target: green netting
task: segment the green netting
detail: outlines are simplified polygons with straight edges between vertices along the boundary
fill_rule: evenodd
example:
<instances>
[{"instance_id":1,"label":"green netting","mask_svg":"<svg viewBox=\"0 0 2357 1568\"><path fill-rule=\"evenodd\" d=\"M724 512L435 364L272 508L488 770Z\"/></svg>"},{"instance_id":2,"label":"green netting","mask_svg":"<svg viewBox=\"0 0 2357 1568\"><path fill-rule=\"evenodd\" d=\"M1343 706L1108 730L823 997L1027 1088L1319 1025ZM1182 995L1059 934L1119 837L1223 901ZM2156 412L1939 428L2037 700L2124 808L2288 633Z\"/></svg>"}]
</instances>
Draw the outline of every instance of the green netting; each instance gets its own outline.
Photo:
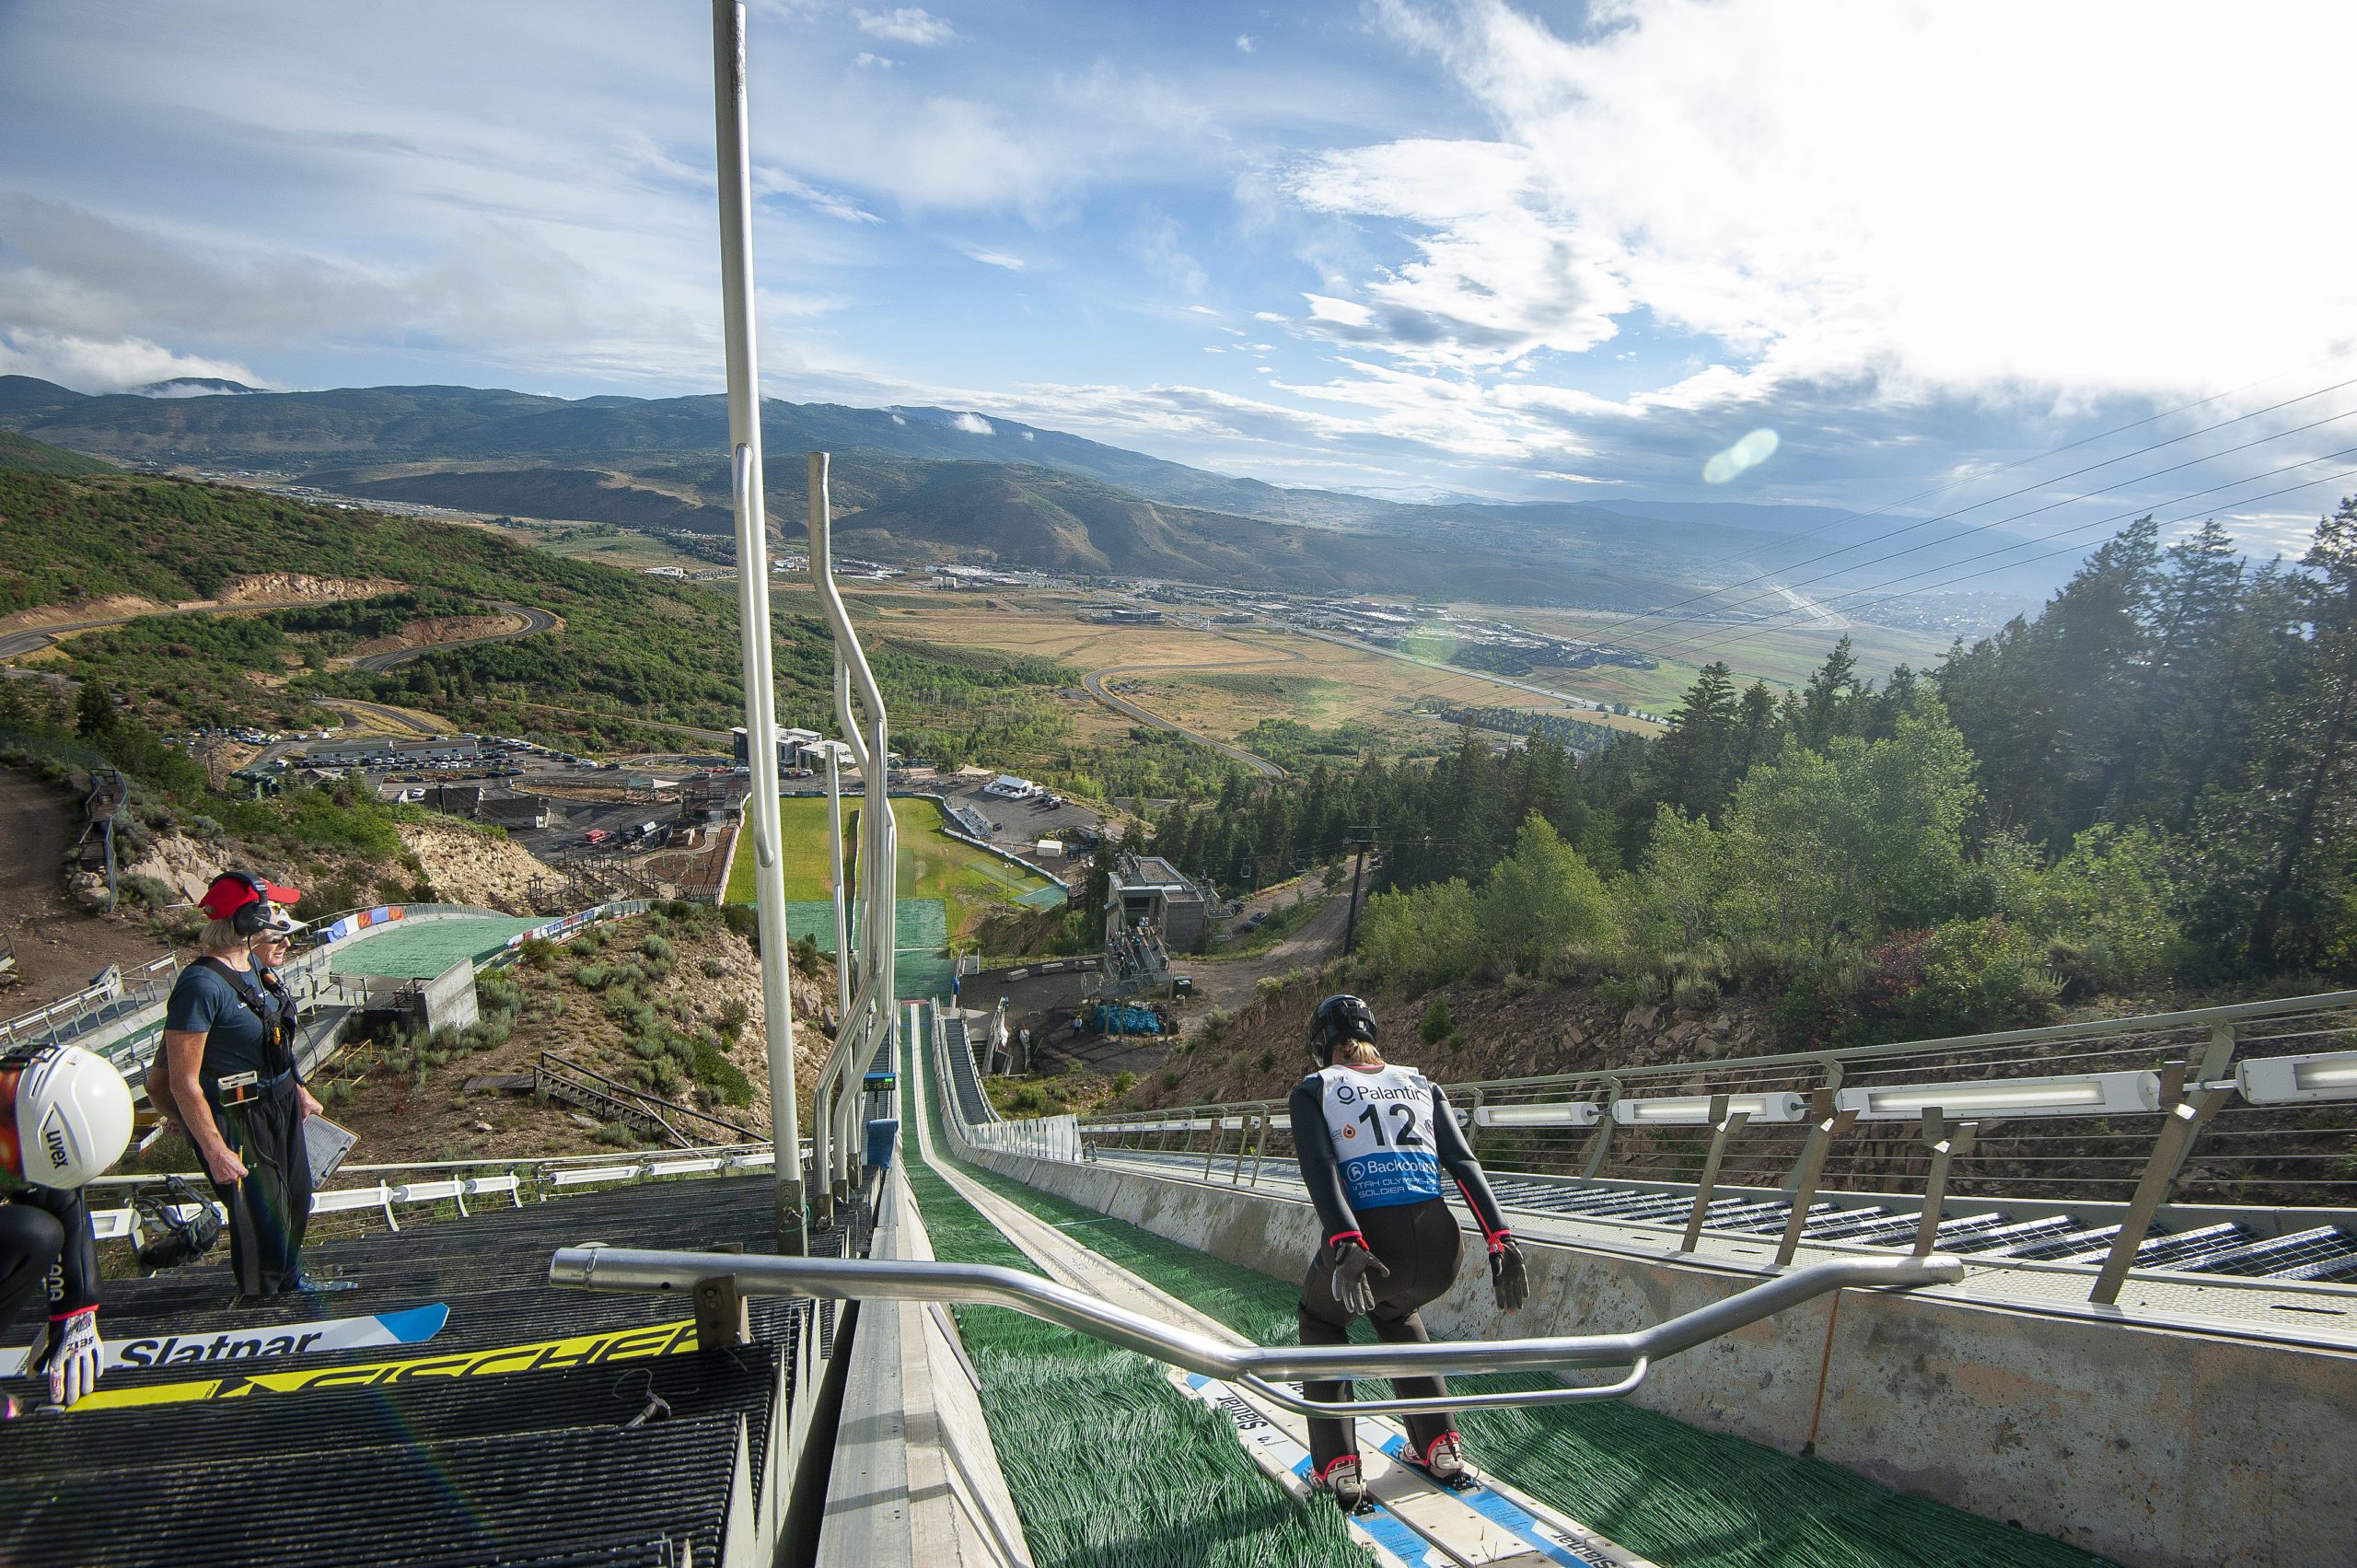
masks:
<instances>
[{"instance_id":1,"label":"green netting","mask_svg":"<svg viewBox=\"0 0 2357 1568\"><path fill-rule=\"evenodd\" d=\"M1932 1502L1903 1496L1823 1461L1798 1458L1737 1438L1709 1434L1622 1401L1463 1413L1459 1423L1476 1462L1634 1551L1678 1568L2094 1568L2104 1561L2071 1547ZM1297 1342L1296 1286L1218 1260L982 1168L961 1165L960 1170L1037 1216L1070 1229L1074 1238L1261 1344ZM1545 1378L1489 1376L1454 1379L1452 1387L1472 1393L1544 1386ZM1364 1319L1353 1328L1355 1342L1372 1342ZM926 1112L937 1127L938 1109L928 1096Z\"/></svg>"},{"instance_id":2,"label":"green netting","mask_svg":"<svg viewBox=\"0 0 2357 1568\"><path fill-rule=\"evenodd\" d=\"M946 995L954 965L948 954L946 912L942 900L901 898L895 904L895 990L899 999L928 1000ZM831 901L795 901L787 906L787 927L790 940L810 935L825 953L834 952L833 914ZM854 941L859 928L858 910L852 910Z\"/></svg>"},{"instance_id":3,"label":"green netting","mask_svg":"<svg viewBox=\"0 0 2357 1568\"><path fill-rule=\"evenodd\" d=\"M355 937L338 948L331 968L337 972L357 976L431 980L464 958L480 961L502 951L510 937L545 923L544 918L486 915L399 922Z\"/></svg>"},{"instance_id":4,"label":"green netting","mask_svg":"<svg viewBox=\"0 0 2357 1568\"><path fill-rule=\"evenodd\" d=\"M996 1452L1034 1561L1043 1568L1167 1565L1171 1568L1362 1568L1370 1558L1349 1539L1339 1511L1300 1507L1256 1469L1223 1417L1176 1393L1156 1363L999 1307L953 1308L978 1379ZM906 1170L937 1258L1037 1271L1023 1255L926 1165L911 1135L902 1143ZM936 1099L927 1093L923 1109L936 1140L941 1136ZM903 1082L914 1083L917 1065L903 1042Z\"/></svg>"},{"instance_id":5,"label":"green netting","mask_svg":"<svg viewBox=\"0 0 2357 1568\"><path fill-rule=\"evenodd\" d=\"M1051 884L1019 896L1015 902L1037 910L1050 910L1062 907L1068 900L1069 894L1066 889Z\"/></svg>"}]
</instances>

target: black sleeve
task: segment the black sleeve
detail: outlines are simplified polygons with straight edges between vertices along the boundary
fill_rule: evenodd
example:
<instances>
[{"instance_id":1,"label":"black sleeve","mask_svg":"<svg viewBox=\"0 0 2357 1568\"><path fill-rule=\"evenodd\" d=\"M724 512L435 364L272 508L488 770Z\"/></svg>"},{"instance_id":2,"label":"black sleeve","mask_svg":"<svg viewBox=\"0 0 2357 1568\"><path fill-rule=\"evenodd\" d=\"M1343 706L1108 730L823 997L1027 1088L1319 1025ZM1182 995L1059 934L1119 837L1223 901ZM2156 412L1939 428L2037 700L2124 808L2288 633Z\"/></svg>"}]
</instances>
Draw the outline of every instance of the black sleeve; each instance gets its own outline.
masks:
<instances>
[{"instance_id":1,"label":"black sleeve","mask_svg":"<svg viewBox=\"0 0 2357 1568\"><path fill-rule=\"evenodd\" d=\"M1329 1244L1339 1235L1358 1235L1358 1225L1332 1151L1332 1142L1327 1132L1318 1077L1305 1077L1291 1093L1288 1104L1289 1123L1296 1150L1299 1173L1319 1216L1323 1237Z\"/></svg>"},{"instance_id":2,"label":"black sleeve","mask_svg":"<svg viewBox=\"0 0 2357 1568\"><path fill-rule=\"evenodd\" d=\"M60 1259L44 1275L43 1287L52 1315L63 1315L99 1304L99 1276L96 1242L89 1214L81 1190L63 1191L32 1185L10 1191L8 1201L29 1203L46 1210L60 1221L65 1236Z\"/></svg>"},{"instance_id":3,"label":"black sleeve","mask_svg":"<svg viewBox=\"0 0 2357 1568\"><path fill-rule=\"evenodd\" d=\"M1484 1174L1466 1141L1442 1089L1436 1085L1433 1086L1435 1151L1444 1168L1454 1179L1491 1244L1511 1233Z\"/></svg>"}]
</instances>

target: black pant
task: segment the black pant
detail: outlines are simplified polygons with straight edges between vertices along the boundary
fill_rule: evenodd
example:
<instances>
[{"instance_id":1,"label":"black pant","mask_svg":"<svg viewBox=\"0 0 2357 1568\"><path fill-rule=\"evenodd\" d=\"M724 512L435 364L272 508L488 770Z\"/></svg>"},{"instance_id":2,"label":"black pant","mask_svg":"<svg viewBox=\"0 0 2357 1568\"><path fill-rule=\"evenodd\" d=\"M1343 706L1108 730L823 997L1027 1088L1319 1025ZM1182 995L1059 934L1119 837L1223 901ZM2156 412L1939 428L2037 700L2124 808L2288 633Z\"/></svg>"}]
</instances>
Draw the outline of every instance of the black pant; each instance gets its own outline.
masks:
<instances>
[{"instance_id":1,"label":"black pant","mask_svg":"<svg viewBox=\"0 0 2357 1568\"><path fill-rule=\"evenodd\" d=\"M227 1212L233 1270L241 1296L265 1297L295 1289L300 1278L298 1257L308 1225L313 1187L296 1081L291 1074L264 1088L259 1098L244 1105L215 1111L225 1135L248 1168L247 1177L233 1184L213 1183Z\"/></svg>"},{"instance_id":2,"label":"black pant","mask_svg":"<svg viewBox=\"0 0 2357 1568\"><path fill-rule=\"evenodd\" d=\"M1379 1339L1387 1343L1428 1342L1431 1337L1417 1309L1446 1293L1455 1280L1461 1258L1462 1237L1456 1220L1443 1201L1433 1201L1360 1211L1357 1223L1370 1250L1390 1272L1387 1277L1370 1279L1376 1298L1371 1319ZM1321 1249L1305 1278L1299 1312L1300 1340L1305 1346L1346 1344L1350 1319L1335 1296L1330 1249ZM1342 1418L1310 1419L1312 1461L1321 1473L1338 1457L1357 1453L1353 1423ZM1453 1418L1445 1411L1408 1415L1406 1423L1418 1460L1427 1456L1435 1440L1455 1431ZM1395 1398L1445 1398L1446 1379L1435 1376L1392 1378ZM1353 1383L1340 1380L1306 1382L1305 1397L1322 1402L1352 1400Z\"/></svg>"},{"instance_id":3,"label":"black pant","mask_svg":"<svg viewBox=\"0 0 2357 1568\"><path fill-rule=\"evenodd\" d=\"M36 1291L47 1272L59 1261L65 1241L64 1229L55 1215L29 1203L0 1201L0 1330L6 1330L25 1300Z\"/></svg>"}]
</instances>

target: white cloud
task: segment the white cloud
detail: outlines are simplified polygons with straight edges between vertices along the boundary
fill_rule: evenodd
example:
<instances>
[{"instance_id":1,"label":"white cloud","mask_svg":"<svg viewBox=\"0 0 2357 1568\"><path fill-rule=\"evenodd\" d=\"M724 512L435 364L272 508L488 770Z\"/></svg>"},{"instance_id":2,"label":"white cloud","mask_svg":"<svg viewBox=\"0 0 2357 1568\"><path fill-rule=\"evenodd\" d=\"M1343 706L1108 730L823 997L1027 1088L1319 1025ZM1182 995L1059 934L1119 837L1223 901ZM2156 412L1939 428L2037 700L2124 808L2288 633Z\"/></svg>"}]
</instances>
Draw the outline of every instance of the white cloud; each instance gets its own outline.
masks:
<instances>
[{"instance_id":1,"label":"white cloud","mask_svg":"<svg viewBox=\"0 0 2357 1568\"><path fill-rule=\"evenodd\" d=\"M0 331L0 373L33 377L88 393L117 392L154 382L185 377L226 378L250 386L267 386L265 381L237 361L180 354L141 338L128 337L106 341L36 330Z\"/></svg>"},{"instance_id":2,"label":"white cloud","mask_svg":"<svg viewBox=\"0 0 2357 1568\"><path fill-rule=\"evenodd\" d=\"M861 207L848 197L814 186L780 169L757 164L752 172L752 184L757 194L782 194L799 201L826 215L850 223L877 224L883 221L879 215Z\"/></svg>"},{"instance_id":3,"label":"white cloud","mask_svg":"<svg viewBox=\"0 0 2357 1568\"><path fill-rule=\"evenodd\" d=\"M898 7L888 12L874 13L855 8L851 13L862 30L871 35L920 47L929 47L951 41L959 36L949 23L920 7Z\"/></svg>"},{"instance_id":4,"label":"white cloud","mask_svg":"<svg viewBox=\"0 0 2357 1568\"><path fill-rule=\"evenodd\" d=\"M1030 442L1036 440L1036 436L1034 432L1028 430L1021 433L1023 441Z\"/></svg>"},{"instance_id":5,"label":"white cloud","mask_svg":"<svg viewBox=\"0 0 2357 1568\"><path fill-rule=\"evenodd\" d=\"M1280 314L1268 311L1258 311L1253 314L1255 319L1266 322L1282 323L1288 319Z\"/></svg>"},{"instance_id":6,"label":"white cloud","mask_svg":"<svg viewBox=\"0 0 2357 1568\"><path fill-rule=\"evenodd\" d=\"M970 412L958 413L949 422L950 427L965 433L986 436L995 435L994 427L980 415Z\"/></svg>"},{"instance_id":7,"label":"white cloud","mask_svg":"<svg viewBox=\"0 0 2357 1568\"><path fill-rule=\"evenodd\" d=\"M897 67L898 62L892 58L864 51L854 55L853 64L857 68L888 72Z\"/></svg>"},{"instance_id":8,"label":"white cloud","mask_svg":"<svg viewBox=\"0 0 2357 1568\"><path fill-rule=\"evenodd\" d=\"M1255 40L1248 34L1238 34L1235 41L1235 47L1238 52L1246 53L1253 52L1255 46Z\"/></svg>"},{"instance_id":9,"label":"white cloud","mask_svg":"<svg viewBox=\"0 0 2357 1568\"><path fill-rule=\"evenodd\" d=\"M1411 360L1458 366L1503 363L1538 345L1574 352L1606 340L1631 309L1721 343L1772 381L1869 375L1887 397L1963 389L2003 397L2217 389L2345 344L2357 308L2346 205L2318 198L2303 148L2318 146L2340 65L2357 47L2357 9L2316 4L2258 7L2226 29L2198 5L1901 6L1864 0L1794 8L1773 0L1613 0L1585 33L1564 35L1500 0L1467 0L1447 9L1381 0L1377 13L1395 36L1439 59L1498 127L1495 141L1401 141L1325 156L1295 170L1294 194L1311 210L1399 221L1415 255L1359 285L1372 310L1363 338ZM2235 220L2180 226L2228 192Z\"/></svg>"},{"instance_id":10,"label":"white cloud","mask_svg":"<svg viewBox=\"0 0 2357 1568\"><path fill-rule=\"evenodd\" d=\"M1028 269L1028 262L1021 257L976 246L960 244L956 247L959 252L974 261L1016 273L1023 273Z\"/></svg>"}]
</instances>

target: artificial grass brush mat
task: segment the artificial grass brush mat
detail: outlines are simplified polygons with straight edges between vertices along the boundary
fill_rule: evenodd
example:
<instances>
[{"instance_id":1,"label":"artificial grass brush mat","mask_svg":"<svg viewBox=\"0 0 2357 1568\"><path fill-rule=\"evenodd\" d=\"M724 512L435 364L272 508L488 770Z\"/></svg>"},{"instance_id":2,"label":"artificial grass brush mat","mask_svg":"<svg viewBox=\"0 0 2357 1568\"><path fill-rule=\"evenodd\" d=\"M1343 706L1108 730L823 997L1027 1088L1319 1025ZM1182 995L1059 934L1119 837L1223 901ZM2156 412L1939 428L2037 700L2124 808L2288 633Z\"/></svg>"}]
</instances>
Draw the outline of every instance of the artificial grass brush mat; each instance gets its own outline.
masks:
<instances>
[{"instance_id":1,"label":"artificial grass brush mat","mask_svg":"<svg viewBox=\"0 0 2357 1568\"><path fill-rule=\"evenodd\" d=\"M1156 1362L1004 1308L957 1307L958 1329L981 1385L981 1404L1034 1560L1043 1568L1301 1568L1368 1564L1370 1555L1349 1539L1341 1514L1330 1506L1303 1507L1263 1477L1240 1447L1227 1421L1174 1390ZM1016 1248L924 1163L911 1135L901 1143L906 1173L938 1258L1038 1272ZM926 1094L923 1109L935 1137L941 1137L936 1103Z\"/></svg>"},{"instance_id":2,"label":"artificial grass brush mat","mask_svg":"<svg viewBox=\"0 0 2357 1568\"><path fill-rule=\"evenodd\" d=\"M1474 1462L1633 1551L1678 1568L2099 1568L2104 1561L2069 1546L1935 1503L1901 1495L1824 1461L1794 1457L1742 1439L1707 1433L1620 1400L1589 1404L1462 1413L1459 1422ZM1073 1238L1262 1345L1297 1342L1297 1287L1209 1256L992 1171L968 1165L960 1169L1036 1216L1069 1229ZM1456 1378L1451 1387L1474 1393L1550 1386L1541 1376L1497 1375ZM1364 1319L1353 1325L1353 1342L1373 1342L1372 1331Z\"/></svg>"}]
</instances>

